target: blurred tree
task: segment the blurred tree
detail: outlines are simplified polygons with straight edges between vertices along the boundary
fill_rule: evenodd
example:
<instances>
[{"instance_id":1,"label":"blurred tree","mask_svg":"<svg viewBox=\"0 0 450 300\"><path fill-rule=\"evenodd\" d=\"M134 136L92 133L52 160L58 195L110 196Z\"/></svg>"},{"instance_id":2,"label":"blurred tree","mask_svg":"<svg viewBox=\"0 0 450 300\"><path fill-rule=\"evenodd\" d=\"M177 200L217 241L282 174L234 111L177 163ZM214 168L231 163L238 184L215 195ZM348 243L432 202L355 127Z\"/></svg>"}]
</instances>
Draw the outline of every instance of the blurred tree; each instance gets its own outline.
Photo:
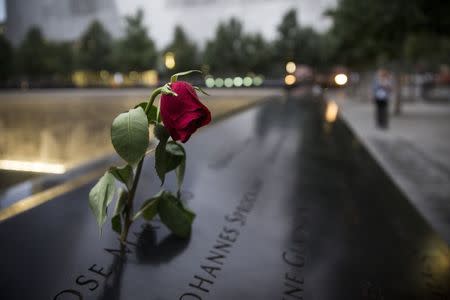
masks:
<instances>
[{"instance_id":1,"label":"blurred tree","mask_svg":"<svg viewBox=\"0 0 450 300\"><path fill-rule=\"evenodd\" d=\"M448 37L427 33L416 33L414 34L410 34L406 37L403 49L404 58L408 65L412 65L419 64L430 67L437 66L441 64L450 64L450 34Z\"/></svg>"},{"instance_id":2,"label":"blurred tree","mask_svg":"<svg viewBox=\"0 0 450 300\"><path fill-rule=\"evenodd\" d=\"M209 65L211 72L232 73L240 72L245 64L242 58L242 23L235 18L231 18L228 22L219 24L216 30L216 34L213 40L207 42L204 55L204 62Z\"/></svg>"},{"instance_id":3,"label":"blurred tree","mask_svg":"<svg viewBox=\"0 0 450 300\"><path fill-rule=\"evenodd\" d=\"M0 67L1 65L0 72L0 81L5 81L10 78L11 78L13 70L13 49L11 45L8 40L3 36L5 35L0 34Z\"/></svg>"},{"instance_id":4,"label":"blurred tree","mask_svg":"<svg viewBox=\"0 0 450 300\"><path fill-rule=\"evenodd\" d=\"M155 67L157 52L153 40L149 38L146 27L143 24L144 14L142 10L139 8L134 16L125 16L126 26L125 35L123 39L120 40L114 50L114 60L118 69L125 72L134 71L144 71Z\"/></svg>"},{"instance_id":5,"label":"blurred tree","mask_svg":"<svg viewBox=\"0 0 450 300\"><path fill-rule=\"evenodd\" d=\"M111 60L112 44L112 39L110 35L99 21L93 21L80 39L78 45L78 58L79 66L84 69L94 71L107 70L111 70L112 66Z\"/></svg>"},{"instance_id":6,"label":"blurred tree","mask_svg":"<svg viewBox=\"0 0 450 300\"><path fill-rule=\"evenodd\" d=\"M300 30L298 20L297 22L296 10L292 9L287 12L283 17L282 22L277 26L278 36L274 44L275 50L275 56L278 62L282 62L291 61L296 59L301 48L299 36L299 32Z\"/></svg>"},{"instance_id":7,"label":"blurred tree","mask_svg":"<svg viewBox=\"0 0 450 300\"><path fill-rule=\"evenodd\" d=\"M28 32L17 50L16 63L19 73L29 78L36 79L51 74L51 69L49 66L49 58L48 45L43 36L39 28L33 27Z\"/></svg>"},{"instance_id":8,"label":"blurred tree","mask_svg":"<svg viewBox=\"0 0 450 300\"><path fill-rule=\"evenodd\" d=\"M67 42L57 43L48 43L48 60L47 58L49 70L52 74L56 74L61 76L67 79L73 71L75 66L75 61L73 47L72 43Z\"/></svg>"},{"instance_id":9,"label":"blurred tree","mask_svg":"<svg viewBox=\"0 0 450 300\"><path fill-rule=\"evenodd\" d=\"M283 66L288 61L292 61L313 66L319 65L322 61L321 36L310 27L301 27L297 19L297 14L295 9L287 11L278 27L278 36L274 43L274 56L276 61L279 66Z\"/></svg>"},{"instance_id":10,"label":"blurred tree","mask_svg":"<svg viewBox=\"0 0 450 300\"><path fill-rule=\"evenodd\" d=\"M176 26L175 28L173 41L169 45L164 51L164 53L168 52L172 52L175 57L175 67L170 72L178 72L193 69L198 69L198 54L196 45L188 39L188 37L180 26Z\"/></svg>"},{"instance_id":11,"label":"blurred tree","mask_svg":"<svg viewBox=\"0 0 450 300\"><path fill-rule=\"evenodd\" d=\"M249 72L264 73L271 69L271 60L272 52L269 44L263 38L260 34L244 34L242 28L242 23L233 17L228 22L219 24L216 31L216 35L214 39L207 42L206 48L204 54L204 62L209 65L212 72L227 74L244 74Z\"/></svg>"},{"instance_id":12,"label":"blurred tree","mask_svg":"<svg viewBox=\"0 0 450 300\"><path fill-rule=\"evenodd\" d=\"M255 34L247 34L242 37L242 51L243 59L245 62L247 72L251 72L259 74L267 74L271 72L272 68L272 60L273 52L270 44L265 40L261 34L257 33Z\"/></svg>"},{"instance_id":13,"label":"blurred tree","mask_svg":"<svg viewBox=\"0 0 450 300\"><path fill-rule=\"evenodd\" d=\"M368 0L339 0L336 8L327 12L334 22L330 33L336 38L334 53L335 59L348 65L359 66L372 65L376 63L396 62L401 64L403 60L404 48L407 41L409 45L407 52L411 52L411 48L418 36L422 39L432 39L437 42L430 43L427 53L432 54L431 50L436 43L441 44L436 40L446 40L450 34L450 21L446 15L450 9L450 2L446 1L412 0L399 0L395 1L387 0L372 1Z\"/></svg>"}]
</instances>

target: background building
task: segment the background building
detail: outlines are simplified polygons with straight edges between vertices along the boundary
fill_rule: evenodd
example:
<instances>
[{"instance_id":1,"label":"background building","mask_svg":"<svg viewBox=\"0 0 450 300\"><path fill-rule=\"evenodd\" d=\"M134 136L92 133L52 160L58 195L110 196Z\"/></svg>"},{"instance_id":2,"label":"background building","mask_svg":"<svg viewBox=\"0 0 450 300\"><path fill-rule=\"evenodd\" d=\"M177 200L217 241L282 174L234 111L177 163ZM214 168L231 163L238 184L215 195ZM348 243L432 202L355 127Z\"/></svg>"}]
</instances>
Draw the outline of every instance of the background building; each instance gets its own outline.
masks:
<instances>
[{"instance_id":1,"label":"background building","mask_svg":"<svg viewBox=\"0 0 450 300\"><path fill-rule=\"evenodd\" d=\"M121 31L119 14L114 0L12 0L6 0L6 18L5 33L8 39L15 45L21 42L30 27L37 26L41 29L46 37L51 40L62 41L76 40L92 21L96 19L100 21L114 37L119 35Z\"/></svg>"}]
</instances>

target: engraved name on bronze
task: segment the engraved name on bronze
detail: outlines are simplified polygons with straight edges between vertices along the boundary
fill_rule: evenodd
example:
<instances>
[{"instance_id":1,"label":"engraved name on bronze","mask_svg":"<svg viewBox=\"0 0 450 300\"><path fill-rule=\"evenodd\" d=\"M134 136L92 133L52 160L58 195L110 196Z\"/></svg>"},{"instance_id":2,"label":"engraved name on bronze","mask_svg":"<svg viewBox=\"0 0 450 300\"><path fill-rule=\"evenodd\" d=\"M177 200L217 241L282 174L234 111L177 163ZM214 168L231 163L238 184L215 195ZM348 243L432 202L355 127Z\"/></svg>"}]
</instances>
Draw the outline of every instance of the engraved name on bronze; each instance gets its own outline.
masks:
<instances>
[{"instance_id":1,"label":"engraved name on bronze","mask_svg":"<svg viewBox=\"0 0 450 300\"><path fill-rule=\"evenodd\" d=\"M307 222L306 208L300 208L296 218L298 224L295 225L289 245L284 249L281 256L284 263L287 267L287 269L283 277L283 286L281 300L287 300L292 299L303 300L304 292L304 285L305 281L304 274L304 269L306 261L306 244L308 236L306 228Z\"/></svg>"},{"instance_id":2,"label":"engraved name on bronze","mask_svg":"<svg viewBox=\"0 0 450 300\"><path fill-rule=\"evenodd\" d=\"M225 222L217 235L216 240L211 247L200 264L198 270L188 284L189 290L183 293L179 298L181 300L204 299L210 292L227 260L228 255L230 254L240 235L240 228L245 226L247 217L251 211L256 201L263 184L258 177L253 183L250 188L243 196L237 205L231 213L224 216Z\"/></svg>"}]
</instances>

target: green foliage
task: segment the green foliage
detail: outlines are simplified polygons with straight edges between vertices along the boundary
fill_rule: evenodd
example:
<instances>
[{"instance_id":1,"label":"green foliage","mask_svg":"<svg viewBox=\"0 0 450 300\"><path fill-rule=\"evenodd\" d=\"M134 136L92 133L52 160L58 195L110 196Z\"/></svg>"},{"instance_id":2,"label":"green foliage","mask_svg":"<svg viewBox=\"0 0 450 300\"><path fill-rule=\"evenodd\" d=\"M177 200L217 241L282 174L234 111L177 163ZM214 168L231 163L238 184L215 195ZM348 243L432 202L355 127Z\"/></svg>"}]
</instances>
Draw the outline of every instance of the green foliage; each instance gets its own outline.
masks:
<instances>
[{"instance_id":1,"label":"green foliage","mask_svg":"<svg viewBox=\"0 0 450 300\"><path fill-rule=\"evenodd\" d=\"M279 65L284 67L285 63L289 61L293 61L297 63L305 64L313 66L317 66L322 62L321 41L321 36L310 27L301 27L297 19L297 12L293 8L286 13L277 28L278 36L274 43L274 56Z\"/></svg>"},{"instance_id":2,"label":"green foliage","mask_svg":"<svg viewBox=\"0 0 450 300\"><path fill-rule=\"evenodd\" d=\"M48 60L50 59L48 51L49 47L42 34L39 28L34 27L29 30L24 39L20 45L17 51L17 55L16 60L19 71L22 75L27 75L31 78L38 78L51 73L51 70L48 64Z\"/></svg>"},{"instance_id":3,"label":"green foliage","mask_svg":"<svg viewBox=\"0 0 450 300\"><path fill-rule=\"evenodd\" d=\"M161 191L156 195L145 201L138 212L134 216L133 221L141 217L148 221L153 219L158 213L162 222L176 235L180 237L185 238L190 235L192 223L195 218L195 214L184 206L184 204L179 199L169 192L165 191Z\"/></svg>"},{"instance_id":4,"label":"green foliage","mask_svg":"<svg viewBox=\"0 0 450 300\"><path fill-rule=\"evenodd\" d=\"M195 69L199 66L198 59L198 52L197 47L194 43L190 41L186 34L180 26L176 26L174 32L174 37L172 42L168 45L164 51L164 53L168 52L172 52L174 54L176 63L174 69L170 71L179 72L183 70Z\"/></svg>"},{"instance_id":5,"label":"green foliage","mask_svg":"<svg viewBox=\"0 0 450 300\"><path fill-rule=\"evenodd\" d=\"M149 134L147 117L144 111L140 106L139 108L129 110L129 112L123 113L116 117L112 123L111 132L111 137L112 143L117 153L127 162L132 165L137 164L145 154L149 143Z\"/></svg>"},{"instance_id":6,"label":"green foliage","mask_svg":"<svg viewBox=\"0 0 450 300\"><path fill-rule=\"evenodd\" d=\"M261 34L257 33L255 34L245 34L242 38L242 52L243 60L246 64L245 68L245 72L251 72L255 73L266 74L270 72L272 65L273 50L270 44L265 40Z\"/></svg>"},{"instance_id":7,"label":"green foliage","mask_svg":"<svg viewBox=\"0 0 450 300\"><path fill-rule=\"evenodd\" d=\"M130 165L126 165L122 167L110 167L109 171L117 180L121 182L130 190L132 187L134 176L132 167Z\"/></svg>"},{"instance_id":8,"label":"green foliage","mask_svg":"<svg viewBox=\"0 0 450 300\"><path fill-rule=\"evenodd\" d=\"M157 122L157 113L158 109L156 106L152 105L148 110L148 112L146 113L149 124L153 122ZM136 108L140 107L145 111L146 107L147 109L148 102L143 102L134 107Z\"/></svg>"},{"instance_id":9,"label":"green foliage","mask_svg":"<svg viewBox=\"0 0 450 300\"><path fill-rule=\"evenodd\" d=\"M4 81L12 77L13 67L13 62L14 54L13 49L11 45L7 39L2 35L0 33L0 67L1 65L0 72L0 81Z\"/></svg>"},{"instance_id":10,"label":"green foliage","mask_svg":"<svg viewBox=\"0 0 450 300\"><path fill-rule=\"evenodd\" d=\"M433 51L434 45L438 44L440 51L445 51L445 42L450 31L450 21L446 15L450 9L450 3L445 1L438 4L432 1L420 0L399 0L395 1L383 0L376 1L340 0L336 8L327 12L334 22L330 33L335 38L333 59L342 63L355 66L369 66L382 61L404 62L404 53L411 57L418 57L414 53L420 52L428 57L426 59L433 59L434 55ZM420 38L421 42L432 42L427 45L421 45L419 51L417 42Z\"/></svg>"},{"instance_id":11,"label":"green foliage","mask_svg":"<svg viewBox=\"0 0 450 300\"><path fill-rule=\"evenodd\" d=\"M181 191L181 189L184 179L184 177L186 165L186 152L184 148L181 144L173 142L170 142L166 148L167 151L178 157L182 156L181 157L181 160L179 164L175 170L176 172L177 181L178 195Z\"/></svg>"},{"instance_id":12,"label":"green foliage","mask_svg":"<svg viewBox=\"0 0 450 300\"><path fill-rule=\"evenodd\" d=\"M144 15L143 11L139 9L134 16L129 16L125 17L126 26L124 38L118 41L114 50L114 59L117 69L124 72L135 71L144 71L155 67L157 52L153 40L149 38L146 27L143 25Z\"/></svg>"},{"instance_id":13,"label":"green foliage","mask_svg":"<svg viewBox=\"0 0 450 300\"><path fill-rule=\"evenodd\" d=\"M89 194L89 204L91 209L93 213L96 218L98 225L101 231L102 226L106 220L107 212L107 207L112 201L116 191L114 176L110 173L106 172L92 189Z\"/></svg>"},{"instance_id":14,"label":"green foliage","mask_svg":"<svg viewBox=\"0 0 450 300\"><path fill-rule=\"evenodd\" d=\"M444 63L450 64L450 36L447 37L434 34L422 33L415 34L410 34L405 41L403 51L404 57L407 63L412 64L420 63L425 64L429 63L433 65L438 65Z\"/></svg>"},{"instance_id":15,"label":"green foliage","mask_svg":"<svg viewBox=\"0 0 450 300\"><path fill-rule=\"evenodd\" d=\"M296 14L296 10L292 9L287 12L283 17L283 18L277 29L279 37L275 43L276 54L275 52L276 58L280 61L289 61L294 60L299 57L296 56L297 52L301 50L301 44L299 38L299 25Z\"/></svg>"},{"instance_id":16,"label":"green foliage","mask_svg":"<svg viewBox=\"0 0 450 300\"><path fill-rule=\"evenodd\" d=\"M122 230L122 214L124 213L127 202L129 195L127 192L122 189L121 188L118 194L119 194L111 221L112 229L116 232L120 234Z\"/></svg>"},{"instance_id":17,"label":"green foliage","mask_svg":"<svg viewBox=\"0 0 450 300\"><path fill-rule=\"evenodd\" d=\"M69 78L74 70L75 68L75 56L73 46L71 43L65 42L58 43L52 42L48 42L48 56L47 60L49 69L52 74L57 74L62 76L65 78Z\"/></svg>"},{"instance_id":18,"label":"green foliage","mask_svg":"<svg viewBox=\"0 0 450 300\"><path fill-rule=\"evenodd\" d=\"M64 79L68 79L74 69L74 56L73 47L71 43L64 42L60 43L46 41L40 30L37 28L31 28L18 48L16 55L16 66L20 75L25 75L31 79L38 79L42 77L46 77L58 75Z\"/></svg>"},{"instance_id":19,"label":"green foliage","mask_svg":"<svg viewBox=\"0 0 450 300\"><path fill-rule=\"evenodd\" d=\"M250 35L243 32L241 22L232 17L228 22L219 24L216 31L216 34L213 40L207 42L204 57L205 64L208 64L212 73L234 74L236 73L244 74L250 72L263 72L270 68L270 61L271 53L270 48L261 35Z\"/></svg>"},{"instance_id":20,"label":"green foliage","mask_svg":"<svg viewBox=\"0 0 450 300\"><path fill-rule=\"evenodd\" d=\"M189 210L185 208L182 202L170 193L164 192L158 204L158 213L163 223L176 235L180 237L186 238L190 235L192 223L195 217L195 214Z\"/></svg>"},{"instance_id":21,"label":"green foliage","mask_svg":"<svg viewBox=\"0 0 450 300\"><path fill-rule=\"evenodd\" d=\"M92 71L109 70L113 69L111 60L113 41L110 35L99 21L93 21L80 39L78 44L79 44L78 54L79 66L83 69Z\"/></svg>"},{"instance_id":22,"label":"green foliage","mask_svg":"<svg viewBox=\"0 0 450 300\"><path fill-rule=\"evenodd\" d=\"M135 220L142 216L145 220L149 221L153 219L158 212L158 206L160 201L163 194L162 190L161 192L160 192L156 195L145 201L144 202L139 210L135 215L133 218Z\"/></svg>"},{"instance_id":23,"label":"green foliage","mask_svg":"<svg viewBox=\"0 0 450 300\"><path fill-rule=\"evenodd\" d=\"M167 136L157 133L159 134L155 134L160 140L155 152L155 167L157 174L161 180L161 184L164 184L166 174L180 167L183 172L177 177L179 182L184 176L185 153L184 149L182 145L173 141L167 142Z\"/></svg>"}]
</instances>

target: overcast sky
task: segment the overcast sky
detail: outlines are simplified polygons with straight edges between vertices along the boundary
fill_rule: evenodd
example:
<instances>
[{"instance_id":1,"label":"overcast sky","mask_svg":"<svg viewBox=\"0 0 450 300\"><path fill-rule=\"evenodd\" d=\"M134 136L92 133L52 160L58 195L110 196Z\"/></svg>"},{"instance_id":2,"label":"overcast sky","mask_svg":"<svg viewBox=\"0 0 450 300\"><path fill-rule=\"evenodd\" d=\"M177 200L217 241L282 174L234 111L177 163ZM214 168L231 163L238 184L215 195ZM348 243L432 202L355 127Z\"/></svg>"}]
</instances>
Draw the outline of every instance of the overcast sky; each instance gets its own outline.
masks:
<instances>
[{"instance_id":1,"label":"overcast sky","mask_svg":"<svg viewBox=\"0 0 450 300\"><path fill-rule=\"evenodd\" d=\"M5 19L5 0L0 0L0 22L3 22Z\"/></svg>"},{"instance_id":2,"label":"overcast sky","mask_svg":"<svg viewBox=\"0 0 450 300\"><path fill-rule=\"evenodd\" d=\"M269 40L275 38L277 26L281 20L282 16L288 9L293 8L297 9L299 21L303 25L309 25L320 31L326 30L330 24L330 20L323 16L323 11L336 3L336 0L150 0L116 0L118 10L120 15L133 14L139 6L145 10L145 23L148 27L150 35L160 47L167 45L173 37L173 29L176 24L182 25L190 37L196 41L202 43L213 37L218 23L227 20L234 15L243 21L245 32L260 32ZM190 3L184 6L183 3Z\"/></svg>"},{"instance_id":3,"label":"overcast sky","mask_svg":"<svg viewBox=\"0 0 450 300\"><path fill-rule=\"evenodd\" d=\"M301 24L311 26L320 31L326 30L330 24L330 20L323 16L323 10L335 5L337 0L109 0L115 1L120 16L134 14L139 7L145 11L145 24L149 29L149 33L159 47L164 47L171 41L175 25L182 25L190 38L201 44L213 37L218 23L229 19L234 16L243 21L244 31L249 32L261 32L266 39L273 40L276 35L276 28L285 12L291 8L297 9L298 17ZM0 22L5 20L5 0L0 0Z\"/></svg>"}]
</instances>

